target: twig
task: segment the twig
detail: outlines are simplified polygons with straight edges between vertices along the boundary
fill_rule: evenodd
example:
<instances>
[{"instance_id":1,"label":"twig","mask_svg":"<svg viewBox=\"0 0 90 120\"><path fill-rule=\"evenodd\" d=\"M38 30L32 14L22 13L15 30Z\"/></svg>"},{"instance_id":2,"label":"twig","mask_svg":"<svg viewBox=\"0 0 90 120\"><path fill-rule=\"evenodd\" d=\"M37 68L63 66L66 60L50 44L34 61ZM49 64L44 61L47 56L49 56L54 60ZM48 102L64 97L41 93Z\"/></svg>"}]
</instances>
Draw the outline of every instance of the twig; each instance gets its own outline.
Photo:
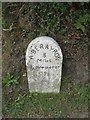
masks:
<instances>
[{"instance_id":1,"label":"twig","mask_svg":"<svg viewBox=\"0 0 90 120\"><path fill-rule=\"evenodd\" d=\"M13 22L8 29L4 29L4 28L1 30L6 31L11 31L13 28Z\"/></svg>"},{"instance_id":2,"label":"twig","mask_svg":"<svg viewBox=\"0 0 90 120\"><path fill-rule=\"evenodd\" d=\"M25 5L24 3L21 8L20 8L18 13L17 16L17 18L24 7Z\"/></svg>"}]
</instances>

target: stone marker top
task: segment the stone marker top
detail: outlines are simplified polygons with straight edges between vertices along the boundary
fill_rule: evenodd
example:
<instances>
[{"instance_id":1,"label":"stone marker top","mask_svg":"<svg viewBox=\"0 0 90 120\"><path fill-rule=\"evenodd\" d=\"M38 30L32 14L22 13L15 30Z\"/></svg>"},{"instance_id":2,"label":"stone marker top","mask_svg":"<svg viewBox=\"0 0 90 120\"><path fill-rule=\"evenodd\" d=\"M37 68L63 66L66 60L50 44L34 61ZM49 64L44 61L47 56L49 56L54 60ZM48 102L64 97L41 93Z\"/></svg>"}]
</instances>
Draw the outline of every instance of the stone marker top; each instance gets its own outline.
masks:
<instances>
[{"instance_id":1,"label":"stone marker top","mask_svg":"<svg viewBox=\"0 0 90 120\"><path fill-rule=\"evenodd\" d=\"M52 48L52 50L56 48L56 49L60 55L60 59L62 60L60 60L62 63L63 57L61 49L58 44L53 38L46 36L40 36L42 37L38 37L31 41L27 48L26 54L26 58L28 58L30 53L31 48L37 50L35 51L39 51L39 47L43 48L45 50L46 49L51 50ZM26 59L26 67L28 63L28 59ZM39 45L42 44L42 46L38 46L39 43ZM34 46L36 45L37 45L35 49ZM49 46L44 46L47 45ZM39 57L38 55L37 57ZM50 46L51 46L51 47L50 48ZM43 50L42 51L43 53ZM51 56L50 55L50 57L51 57Z\"/></svg>"}]
</instances>

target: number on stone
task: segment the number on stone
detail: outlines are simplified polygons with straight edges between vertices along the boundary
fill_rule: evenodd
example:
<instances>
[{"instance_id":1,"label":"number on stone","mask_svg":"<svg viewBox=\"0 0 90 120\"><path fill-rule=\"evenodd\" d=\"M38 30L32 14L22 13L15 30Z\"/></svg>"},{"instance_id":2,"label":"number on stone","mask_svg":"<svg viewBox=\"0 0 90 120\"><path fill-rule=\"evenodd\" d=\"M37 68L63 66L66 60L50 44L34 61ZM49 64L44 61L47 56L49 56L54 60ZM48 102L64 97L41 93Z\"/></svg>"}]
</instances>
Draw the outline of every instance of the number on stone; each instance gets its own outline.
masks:
<instances>
[{"instance_id":1,"label":"number on stone","mask_svg":"<svg viewBox=\"0 0 90 120\"><path fill-rule=\"evenodd\" d=\"M45 58L46 57L46 53L43 53L43 57Z\"/></svg>"}]
</instances>

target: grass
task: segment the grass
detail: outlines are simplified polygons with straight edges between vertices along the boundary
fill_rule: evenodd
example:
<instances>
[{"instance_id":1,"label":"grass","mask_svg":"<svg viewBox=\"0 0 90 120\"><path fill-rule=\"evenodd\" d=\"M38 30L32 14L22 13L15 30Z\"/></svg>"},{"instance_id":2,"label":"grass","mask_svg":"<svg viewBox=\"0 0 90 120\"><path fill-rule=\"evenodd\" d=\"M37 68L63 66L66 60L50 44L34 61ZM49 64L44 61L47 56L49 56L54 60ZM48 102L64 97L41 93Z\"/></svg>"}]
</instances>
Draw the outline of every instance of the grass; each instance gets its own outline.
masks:
<instances>
[{"instance_id":1,"label":"grass","mask_svg":"<svg viewBox=\"0 0 90 120\"><path fill-rule=\"evenodd\" d=\"M56 118L67 117L73 113L78 112L78 114L87 110L88 104L88 100L90 97L89 93L88 95L88 90L90 86L90 84L86 84L85 86L79 86L81 85L75 86L74 86L71 88L66 89L62 90L61 88L61 93L30 93L28 92L23 94L21 93L16 96L14 100L10 102L7 96L9 95L7 91L7 93L5 97L4 95L3 102L3 114L7 117L9 118L10 117L16 118L21 117L21 118L23 117L27 118L28 117L38 117L36 118L43 117L52 117ZM62 83L63 86L67 84L70 83L71 79L70 81L69 78L67 78L68 80L63 82ZM66 82L68 81L68 83Z\"/></svg>"}]
</instances>

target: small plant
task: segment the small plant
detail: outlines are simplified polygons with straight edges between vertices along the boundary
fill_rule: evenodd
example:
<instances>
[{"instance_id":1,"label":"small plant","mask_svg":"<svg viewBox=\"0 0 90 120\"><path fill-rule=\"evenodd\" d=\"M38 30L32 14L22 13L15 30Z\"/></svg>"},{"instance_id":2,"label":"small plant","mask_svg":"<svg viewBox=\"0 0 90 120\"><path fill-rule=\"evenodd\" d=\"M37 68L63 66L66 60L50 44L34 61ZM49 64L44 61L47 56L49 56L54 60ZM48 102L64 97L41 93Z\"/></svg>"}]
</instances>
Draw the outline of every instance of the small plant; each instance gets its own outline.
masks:
<instances>
[{"instance_id":1,"label":"small plant","mask_svg":"<svg viewBox=\"0 0 90 120\"><path fill-rule=\"evenodd\" d=\"M8 73L6 77L2 82L4 85L8 86L18 84L18 81L19 77L15 77L12 75L11 75Z\"/></svg>"},{"instance_id":2,"label":"small plant","mask_svg":"<svg viewBox=\"0 0 90 120\"><path fill-rule=\"evenodd\" d=\"M88 13L82 16L80 16L80 17L75 25L76 29L78 29L82 31L83 33L85 30L86 23L87 25L90 21L90 15Z\"/></svg>"},{"instance_id":3,"label":"small plant","mask_svg":"<svg viewBox=\"0 0 90 120\"><path fill-rule=\"evenodd\" d=\"M55 117L58 118L62 117L62 111L57 112L55 113Z\"/></svg>"}]
</instances>

